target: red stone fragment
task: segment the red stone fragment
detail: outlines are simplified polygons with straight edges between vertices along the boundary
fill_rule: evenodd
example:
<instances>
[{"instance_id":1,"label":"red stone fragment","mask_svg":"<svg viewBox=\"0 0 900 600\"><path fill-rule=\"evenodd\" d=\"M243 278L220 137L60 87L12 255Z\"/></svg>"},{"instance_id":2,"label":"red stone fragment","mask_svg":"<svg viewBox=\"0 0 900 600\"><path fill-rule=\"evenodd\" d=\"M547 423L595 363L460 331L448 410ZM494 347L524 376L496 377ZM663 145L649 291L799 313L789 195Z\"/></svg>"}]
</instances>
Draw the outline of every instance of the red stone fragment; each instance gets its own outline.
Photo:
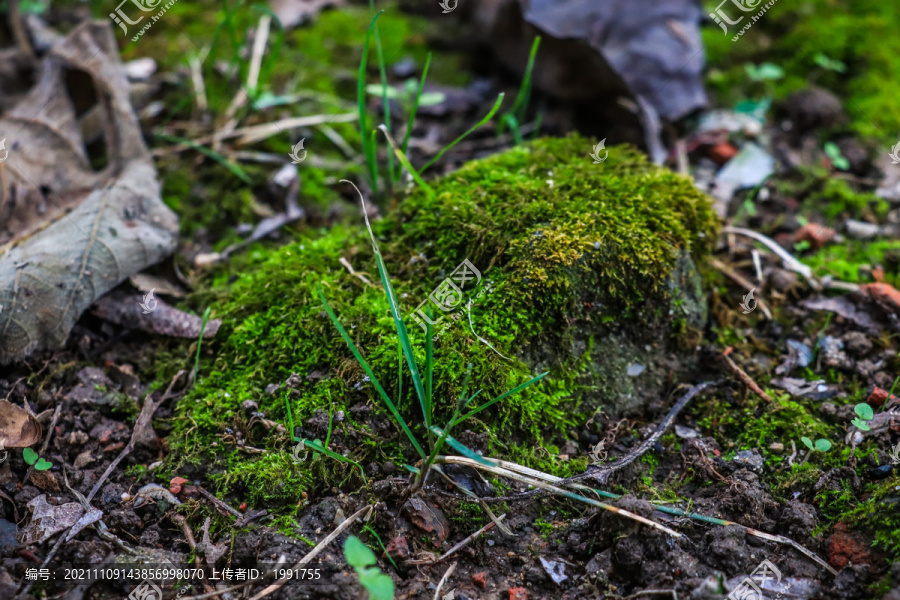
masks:
<instances>
[{"instance_id":1,"label":"red stone fragment","mask_svg":"<svg viewBox=\"0 0 900 600\"><path fill-rule=\"evenodd\" d=\"M404 536L398 536L390 540L385 549L388 556L396 560L401 560L409 558L410 552L407 541Z\"/></svg>"},{"instance_id":2,"label":"red stone fragment","mask_svg":"<svg viewBox=\"0 0 900 600\"><path fill-rule=\"evenodd\" d=\"M838 571L851 562L855 565L866 564L873 564L868 544L859 533L851 531L848 525L843 522L835 524L834 532L828 540L828 563Z\"/></svg>"},{"instance_id":3,"label":"red stone fragment","mask_svg":"<svg viewBox=\"0 0 900 600\"><path fill-rule=\"evenodd\" d=\"M509 588L509 600L527 600L528 597L526 589L521 587L517 588Z\"/></svg>"},{"instance_id":4,"label":"red stone fragment","mask_svg":"<svg viewBox=\"0 0 900 600\"><path fill-rule=\"evenodd\" d=\"M729 143L726 142L717 144L711 147L709 151L709 157L719 165L723 165L732 159L737 153L737 149Z\"/></svg>"},{"instance_id":5,"label":"red stone fragment","mask_svg":"<svg viewBox=\"0 0 900 600\"><path fill-rule=\"evenodd\" d=\"M900 312L900 291L889 284L885 283L862 284L859 288L873 300L895 311Z\"/></svg>"},{"instance_id":6,"label":"red stone fragment","mask_svg":"<svg viewBox=\"0 0 900 600\"><path fill-rule=\"evenodd\" d=\"M807 223L795 232L793 239L794 243L804 241L808 241L815 250L827 243L833 240L836 234L835 230L825 226L812 223Z\"/></svg>"},{"instance_id":7,"label":"red stone fragment","mask_svg":"<svg viewBox=\"0 0 900 600\"><path fill-rule=\"evenodd\" d=\"M483 571L484 572L479 572L472 575L471 578L474 584L481 589L485 589L487 585L487 573Z\"/></svg>"},{"instance_id":8,"label":"red stone fragment","mask_svg":"<svg viewBox=\"0 0 900 600\"><path fill-rule=\"evenodd\" d=\"M403 511L415 527L430 535L432 543L437 546L443 543L449 535L449 523L441 511L418 498L412 497L402 507Z\"/></svg>"},{"instance_id":9,"label":"red stone fragment","mask_svg":"<svg viewBox=\"0 0 900 600\"><path fill-rule=\"evenodd\" d=\"M182 477L175 476L170 482L169 491L173 494L179 494L182 490L182 486L189 481Z\"/></svg>"}]
</instances>

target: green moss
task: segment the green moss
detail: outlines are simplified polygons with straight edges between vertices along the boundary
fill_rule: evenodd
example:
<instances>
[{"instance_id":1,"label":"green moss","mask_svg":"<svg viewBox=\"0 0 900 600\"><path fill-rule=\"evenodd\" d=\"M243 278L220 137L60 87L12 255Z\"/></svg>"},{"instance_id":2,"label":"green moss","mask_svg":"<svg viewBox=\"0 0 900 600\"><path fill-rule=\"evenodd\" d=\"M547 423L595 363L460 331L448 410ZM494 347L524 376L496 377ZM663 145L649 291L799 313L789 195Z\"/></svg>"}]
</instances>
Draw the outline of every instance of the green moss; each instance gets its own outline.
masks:
<instances>
[{"instance_id":1,"label":"green moss","mask_svg":"<svg viewBox=\"0 0 900 600\"><path fill-rule=\"evenodd\" d=\"M652 344L665 344L671 292L666 279L686 251L702 257L715 237L715 219L706 200L688 180L650 165L637 151L615 147L601 168L586 157L592 141L574 137L542 140L472 163L434 183L434 199L416 191L402 202L398 211L374 225L403 311L407 315L466 257L493 289L471 307L475 330L511 360L503 359L472 335L465 321L451 325L435 344L435 421L441 423L448 419L468 364L473 364L473 385L487 399L529 380L537 370L551 370L551 377L479 415L466 427L490 432L497 453L563 475L584 469L585 461L534 457L535 441L557 454L559 449L541 439L560 439L578 419L581 403L631 392L613 380L594 379L594 365L618 360L604 341L652 331ZM255 399L268 417L286 423L285 400L290 399L295 423L302 424L319 408L333 406L347 415L333 436L332 448L362 463L412 460L409 449L395 427L376 431L370 419L353 417L349 408L368 401L381 413L382 404L314 296L312 284L319 281L336 313L420 439L425 437L408 373L404 374L403 394L398 397L398 339L381 289L352 276L338 261L343 257L371 281L378 281L370 243L359 228L338 227L330 231L306 233L295 242L272 250L257 245L211 276L209 288L195 298L224 320L216 344L205 344L200 377L192 393L180 403L172 443L174 459L222 464L221 452L227 455L227 471L211 474L222 489L240 491L252 502L297 498L302 491L344 485L359 487L348 467L326 458L300 465L291 460L287 437L259 431L243 431L245 444L269 450L261 458L236 451L224 430L245 427L240 402ZM271 396L261 393L269 383L283 383L293 371L304 377L314 370L326 376L302 385L292 398L284 387ZM410 331L420 364L424 363L423 333L409 320ZM178 365L176 360L165 360L168 370Z\"/></svg>"},{"instance_id":2,"label":"green moss","mask_svg":"<svg viewBox=\"0 0 900 600\"><path fill-rule=\"evenodd\" d=\"M554 524L543 519L543 517L539 517L534 521L533 525L545 540L549 538L552 533L556 530L556 526Z\"/></svg>"},{"instance_id":3,"label":"green moss","mask_svg":"<svg viewBox=\"0 0 900 600\"><path fill-rule=\"evenodd\" d=\"M900 16L895 5L874 0L806 0L802 2L778 2L736 42L731 41L740 26L731 26L727 36L714 24L703 31L703 38L712 69L710 81L723 103L732 104L749 96L773 95L780 97L813 83L826 88L846 99L845 106L856 132L894 144L900 124L900 116L894 108L900 93L900 83L894 75L900 71L900 38L893 33L900 27ZM784 68L785 78L767 86L749 80L744 69L744 64L770 62ZM817 66L816 56L821 54L830 59L844 63L847 70L842 74ZM722 9L730 12L732 20L743 14L736 7L729 4ZM705 6L712 12L718 3L708 1Z\"/></svg>"},{"instance_id":4,"label":"green moss","mask_svg":"<svg viewBox=\"0 0 900 600\"><path fill-rule=\"evenodd\" d=\"M861 277L861 266L869 267L868 274L876 266L883 266L886 282L896 286L900 285L900 242L893 240L873 240L871 241L848 241L844 244L826 246L804 260L813 270L817 276L830 275L839 280L854 283L871 283L871 277Z\"/></svg>"}]
</instances>

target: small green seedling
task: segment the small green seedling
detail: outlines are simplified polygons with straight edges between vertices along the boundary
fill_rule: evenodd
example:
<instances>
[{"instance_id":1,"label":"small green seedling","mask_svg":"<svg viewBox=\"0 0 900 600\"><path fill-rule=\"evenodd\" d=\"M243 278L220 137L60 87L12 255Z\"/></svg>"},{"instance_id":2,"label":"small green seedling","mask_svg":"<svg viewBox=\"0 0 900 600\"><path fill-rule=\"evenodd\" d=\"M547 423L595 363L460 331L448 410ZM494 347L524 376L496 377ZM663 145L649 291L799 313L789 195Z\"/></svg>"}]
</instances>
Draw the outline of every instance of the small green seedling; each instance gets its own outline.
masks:
<instances>
[{"instance_id":1,"label":"small green seedling","mask_svg":"<svg viewBox=\"0 0 900 600\"><path fill-rule=\"evenodd\" d=\"M820 438L815 441L815 444L809 437L801 437L801 441L812 451L827 452L832 448L832 444L829 440Z\"/></svg>"},{"instance_id":2,"label":"small green seedling","mask_svg":"<svg viewBox=\"0 0 900 600\"><path fill-rule=\"evenodd\" d=\"M445 94L438 92L420 92L419 85L415 78L409 78L402 85L390 86L385 87L381 84L374 84L366 85L365 89L368 94L380 97L384 97L398 102L403 110L405 114L409 115L413 111L418 95L418 106L432 106L440 104L444 102L446 98Z\"/></svg>"},{"instance_id":3,"label":"small green seedling","mask_svg":"<svg viewBox=\"0 0 900 600\"><path fill-rule=\"evenodd\" d=\"M869 431L870 429L867 422L872 420L874 417L874 412L871 406L866 403L860 403L855 406L854 410L858 417L853 419L851 423L862 431Z\"/></svg>"},{"instance_id":4,"label":"small green seedling","mask_svg":"<svg viewBox=\"0 0 900 600\"><path fill-rule=\"evenodd\" d=\"M832 59L821 53L818 53L813 57L813 61L819 66L826 70L833 71L833 72L842 73L846 72L846 64L841 61Z\"/></svg>"},{"instance_id":5,"label":"small green seedling","mask_svg":"<svg viewBox=\"0 0 900 600\"><path fill-rule=\"evenodd\" d=\"M784 77L784 70L780 67L772 63L764 63L757 65L749 63L744 65L747 76L753 81L758 82L779 80Z\"/></svg>"},{"instance_id":6,"label":"small green seedling","mask_svg":"<svg viewBox=\"0 0 900 600\"><path fill-rule=\"evenodd\" d=\"M832 142L826 142L824 146L824 151L834 166L838 169L845 171L849 170L850 166L849 160L843 156L838 146Z\"/></svg>"},{"instance_id":7,"label":"small green seedling","mask_svg":"<svg viewBox=\"0 0 900 600\"><path fill-rule=\"evenodd\" d=\"M344 553L347 563L356 570L360 583L369 593L369 600L394 600L394 583L388 575L383 574L377 566L371 566L377 563L376 555L355 536L349 536L344 545Z\"/></svg>"},{"instance_id":8,"label":"small green seedling","mask_svg":"<svg viewBox=\"0 0 900 600\"><path fill-rule=\"evenodd\" d=\"M36 470L42 471L50 469L52 466L51 462L39 457L38 453L30 448L25 448L23 451L23 458L28 465L34 465Z\"/></svg>"}]
</instances>

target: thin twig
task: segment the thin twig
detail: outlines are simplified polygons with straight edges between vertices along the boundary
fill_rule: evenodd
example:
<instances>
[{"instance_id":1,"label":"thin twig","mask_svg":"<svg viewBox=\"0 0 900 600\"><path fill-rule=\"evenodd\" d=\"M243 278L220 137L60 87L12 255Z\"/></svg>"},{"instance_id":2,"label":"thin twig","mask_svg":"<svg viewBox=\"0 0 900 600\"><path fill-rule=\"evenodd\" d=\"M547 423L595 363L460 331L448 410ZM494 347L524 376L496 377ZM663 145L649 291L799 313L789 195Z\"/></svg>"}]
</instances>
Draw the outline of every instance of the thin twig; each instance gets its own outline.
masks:
<instances>
[{"instance_id":1,"label":"thin twig","mask_svg":"<svg viewBox=\"0 0 900 600\"><path fill-rule=\"evenodd\" d=\"M338 262L345 267L351 275L359 279L369 286L374 287L374 284L364 275L355 271L353 267L345 257L341 257Z\"/></svg>"},{"instance_id":2,"label":"thin twig","mask_svg":"<svg viewBox=\"0 0 900 600\"><path fill-rule=\"evenodd\" d=\"M185 517L179 514L173 514L169 516L173 522L181 526L183 532L186 540L191 550L195 555L194 562L195 566L200 569L204 568L200 553L197 552L197 544L192 530ZM217 596L211 596L221 598L218 594L223 593L215 589L209 581L203 580L202 585L206 592L213 593Z\"/></svg>"},{"instance_id":3,"label":"thin twig","mask_svg":"<svg viewBox=\"0 0 900 600\"><path fill-rule=\"evenodd\" d=\"M490 530L495 527L495 522L490 522L452 547L432 564L436 564L446 559L457 551L470 543L482 534ZM506 517L506 513L496 518L499 522Z\"/></svg>"},{"instance_id":4,"label":"thin twig","mask_svg":"<svg viewBox=\"0 0 900 600\"><path fill-rule=\"evenodd\" d=\"M171 397L172 388L179 379L184 375L185 371L181 369L173 378L170 383L165 392L159 401L154 402L149 394L145 397L144 404L140 414L135 424L130 441L115 460L113 461L93 487L87 498L89 504L99 490L101 486L110 475L116 467L134 448L137 434L147 428L152 428L152 417L156 410L160 405Z\"/></svg>"},{"instance_id":5,"label":"thin twig","mask_svg":"<svg viewBox=\"0 0 900 600\"><path fill-rule=\"evenodd\" d=\"M238 128L228 132L204 136L191 140L191 144L183 143L167 147L154 149L152 155L157 156L186 151L194 148L198 145L207 145L214 140L222 140L240 137L236 144L239 146L261 141L267 138L293 128L320 125L326 123L346 123L358 120L358 113L341 113L343 114L331 115L325 114L300 117L291 117L268 123Z\"/></svg>"},{"instance_id":6,"label":"thin twig","mask_svg":"<svg viewBox=\"0 0 900 600\"><path fill-rule=\"evenodd\" d=\"M760 397L770 403L774 403L774 400L743 370L727 355L728 350L725 351L727 352L722 355L730 369L739 377L744 384Z\"/></svg>"},{"instance_id":7,"label":"thin twig","mask_svg":"<svg viewBox=\"0 0 900 600\"><path fill-rule=\"evenodd\" d=\"M745 289L750 289L755 288L748 280L721 261L712 257L709 262L714 267ZM768 320L774 320L773 314L768 307L766 302L761 298L756 298L757 304L762 312Z\"/></svg>"},{"instance_id":8,"label":"thin twig","mask_svg":"<svg viewBox=\"0 0 900 600\"><path fill-rule=\"evenodd\" d=\"M234 509L211 493L203 488L204 487L197 486L198 491L213 503L217 507L229 513L238 518L242 517L245 515Z\"/></svg>"},{"instance_id":9,"label":"thin twig","mask_svg":"<svg viewBox=\"0 0 900 600\"><path fill-rule=\"evenodd\" d=\"M554 494L574 499L636 521L657 529L677 538L684 535L653 521L624 509L591 499L548 483L539 479L532 478L502 467L489 464L488 461L495 463L501 462L490 459L481 459L481 461L459 456L440 456L436 458L436 462L447 464L460 464L486 471L536 487L541 488ZM528 468L516 465L521 471Z\"/></svg>"},{"instance_id":10,"label":"thin twig","mask_svg":"<svg viewBox=\"0 0 900 600\"><path fill-rule=\"evenodd\" d=\"M813 277L811 268L801 262L783 248L776 242L770 238L760 233L744 228L729 226L725 226L722 231L728 233L744 236L756 240L764 245L781 258L784 268L798 273L807 279L813 289L818 290L822 287L817 280Z\"/></svg>"},{"instance_id":11,"label":"thin twig","mask_svg":"<svg viewBox=\"0 0 900 600\"><path fill-rule=\"evenodd\" d=\"M432 600L438 600L443 586L447 580L453 573L457 567L457 563L453 563L445 572L438 584L434 595Z\"/></svg>"},{"instance_id":12,"label":"thin twig","mask_svg":"<svg viewBox=\"0 0 900 600\"><path fill-rule=\"evenodd\" d=\"M306 555L292 567L292 570L296 570L308 563L316 556L347 528L361 516L366 513L364 520L367 520L375 505L369 505L359 510L344 521L330 534L320 542ZM288 581L287 579L281 579L267 587L252 597L251 600L258 600L276 591ZM194 600L196 599L186 598L184 600Z\"/></svg>"},{"instance_id":13,"label":"thin twig","mask_svg":"<svg viewBox=\"0 0 900 600\"><path fill-rule=\"evenodd\" d=\"M627 455L607 465L591 465L587 471L581 474L557 481L558 486L585 479L593 479L602 485L605 485L610 475L633 462L651 448L672 424L675 418L691 399L700 392L714 384L710 382L705 382L692 387L680 398L650 436ZM531 490L531 491L512 496L484 499L490 501L508 501L521 500L533 497L541 493L541 490Z\"/></svg>"}]
</instances>

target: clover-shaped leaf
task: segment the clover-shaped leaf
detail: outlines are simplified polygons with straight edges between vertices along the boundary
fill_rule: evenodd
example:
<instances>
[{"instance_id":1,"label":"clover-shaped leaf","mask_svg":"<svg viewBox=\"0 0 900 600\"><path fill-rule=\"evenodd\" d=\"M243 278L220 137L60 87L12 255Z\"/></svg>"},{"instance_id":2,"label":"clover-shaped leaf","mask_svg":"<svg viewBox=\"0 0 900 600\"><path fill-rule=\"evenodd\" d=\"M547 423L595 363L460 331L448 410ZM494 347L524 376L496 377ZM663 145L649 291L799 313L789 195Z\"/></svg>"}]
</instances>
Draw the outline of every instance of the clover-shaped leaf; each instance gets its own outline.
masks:
<instances>
[{"instance_id":1,"label":"clover-shaped leaf","mask_svg":"<svg viewBox=\"0 0 900 600\"><path fill-rule=\"evenodd\" d=\"M866 403L859 403L854 408L855 413L861 418L868 421L874 419L874 412L871 406Z\"/></svg>"},{"instance_id":2,"label":"clover-shaped leaf","mask_svg":"<svg viewBox=\"0 0 900 600\"><path fill-rule=\"evenodd\" d=\"M807 437L801 437L801 440L805 446L806 445L811 451L813 448L813 443L811 439Z\"/></svg>"},{"instance_id":3,"label":"clover-shaped leaf","mask_svg":"<svg viewBox=\"0 0 900 600\"><path fill-rule=\"evenodd\" d=\"M818 439L815 443L815 447L817 451L823 452L827 452L832 448L832 444L829 440L823 439Z\"/></svg>"},{"instance_id":4,"label":"clover-shaped leaf","mask_svg":"<svg viewBox=\"0 0 900 600\"><path fill-rule=\"evenodd\" d=\"M25 461L28 465L33 465L37 461L39 457L37 452L36 452L31 448L25 448L23 451L23 457Z\"/></svg>"},{"instance_id":5,"label":"clover-shaped leaf","mask_svg":"<svg viewBox=\"0 0 900 600\"><path fill-rule=\"evenodd\" d=\"M851 423L862 431L869 431L870 429L866 421L856 418L851 421Z\"/></svg>"},{"instance_id":6,"label":"clover-shaped leaf","mask_svg":"<svg viewBox=\"0 0 900 600\"><path fill-rule=\"evenodd\" d=\"M377 561L375 554L355 536L349 536L344 545L345 560L356 570L360 583L369 593L369 600L392 600L394 596L394 585L392 580L389 576L382 574L378 568L370 565L375 565Z\"/></svg>"}]
</instances>

